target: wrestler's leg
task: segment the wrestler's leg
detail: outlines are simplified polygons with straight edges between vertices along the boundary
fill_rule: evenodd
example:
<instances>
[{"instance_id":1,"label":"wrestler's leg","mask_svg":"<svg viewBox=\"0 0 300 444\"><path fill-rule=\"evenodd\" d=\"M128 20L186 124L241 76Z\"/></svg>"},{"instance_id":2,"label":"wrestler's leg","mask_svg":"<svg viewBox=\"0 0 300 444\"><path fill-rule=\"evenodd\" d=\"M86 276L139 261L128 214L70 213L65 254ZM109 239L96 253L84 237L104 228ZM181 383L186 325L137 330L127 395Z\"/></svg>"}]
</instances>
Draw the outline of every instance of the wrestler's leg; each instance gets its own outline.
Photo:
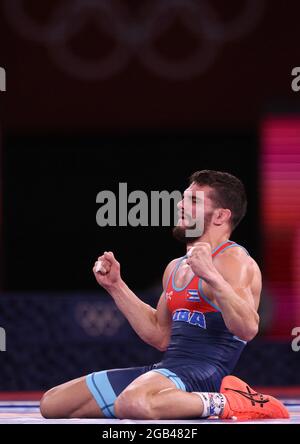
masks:
<instances>
[{"instance_id":1,"label":"wrestler's leg","mask_svg":"<svg viewBox=\"0 0 300 444\"><path fill-rule=\"evenodd\" d=\"M142 367L136 367L121 369L115 369L96 372L65 383L53 388L45 393L40 403L41 414L46 418L101 418L105 417L114 418L114 403L117 397L131 382L151 368L149 365Z\"/></svg>"},{"instance_id":2,"label":"wrestler's leg","mask_svg":"<svg viewBox=\"0 0 300 444\"><path fill-rule=\"evenodd\" d=\"M220 388L220 392L186 392L179 388L181 381L176 375L172 379L173 387L163 388L167 379L171 380L169 376L150 371L132 382L119 396L115 402L115 412L118 418L155 419L171 419L196 418L212 416L218 416L223 419L229 419L233 417L240 419L262 419L289 418L289 413L283 404L274 397L255 392L247 383L231 375L224 378Z\"/></svg>"},{"instance_id":3,"label":"wrestler's leg","mask_svg":"<svg viewBox=\"0 0 300 444\"><path fill-rule=\"evenodd\" d=\"M99 418L104 417L104 415L86 384L86 377L80 377L53 388L44 394L40 402L40 410L43 417L48 418L67 418L78 417L83 418L87 417L94 418Z\"/></svg>"},{"instance_id":4,"label":"wrestler's leg","mask_svg":"<svg viewBox=\"0 0 300 444\"><path fill-rule=\"evenodd\" d=\"M220 392L185 392L180 386L182 382L176 375L172 379L167 375L150 371L136 379L119 395L115 402L115 413L118 418L145 419L171 419L198 418L212 416L218 416L223 419L229 419L233 417L240 419L255 419L288 418L289 414L284 405L274 397L257 393L251 389L247 383L231 375L224 378L220 388ZM172 383L173 387L165 387L168 380Z\"/></svg>"},{"instance_id":5,"label":"wrestler's leg","mask_svg":"<svg viewBox=\"0 0 300 444\"><path fill-rule=\"evenodd\" d=\"M184 385L180 379L170 371L170 375L166 374L162 374L155 371L150 371L139 377L130 384L117 398L114 406L115 414L118 418L153 419L168 419L191 418L200 418L203 410L203 404L201 399L196 393L189 393L185 391Z\"/></svg>"}]
</instances>

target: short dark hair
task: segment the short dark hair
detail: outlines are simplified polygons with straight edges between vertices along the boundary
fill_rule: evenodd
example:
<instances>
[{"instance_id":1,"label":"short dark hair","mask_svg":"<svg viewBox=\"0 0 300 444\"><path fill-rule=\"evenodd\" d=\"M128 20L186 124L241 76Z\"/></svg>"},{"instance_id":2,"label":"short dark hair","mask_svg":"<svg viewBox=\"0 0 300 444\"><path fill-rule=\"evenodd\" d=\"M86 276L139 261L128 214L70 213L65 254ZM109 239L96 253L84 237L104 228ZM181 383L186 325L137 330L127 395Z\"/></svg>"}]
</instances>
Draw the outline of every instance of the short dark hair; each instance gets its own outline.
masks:
<instances>
[{"instance_id":1,"label":"short dark hair","mask_svg":"<svg viewBox=\"0 0 300 444\"><path fill-rule=\"evenodd\" d=\"M217 207L228 209L230 209L232 214L231 219L231 228L234 230L246 214L247 206L247 199L244 185L243 184L240 179L231 174L225 172L210 170L201 170L193 173L190 177L190 184L194 182L200 185L207 185L213 189L213 192L209 196Z\"/></svg>"}]
</instances>

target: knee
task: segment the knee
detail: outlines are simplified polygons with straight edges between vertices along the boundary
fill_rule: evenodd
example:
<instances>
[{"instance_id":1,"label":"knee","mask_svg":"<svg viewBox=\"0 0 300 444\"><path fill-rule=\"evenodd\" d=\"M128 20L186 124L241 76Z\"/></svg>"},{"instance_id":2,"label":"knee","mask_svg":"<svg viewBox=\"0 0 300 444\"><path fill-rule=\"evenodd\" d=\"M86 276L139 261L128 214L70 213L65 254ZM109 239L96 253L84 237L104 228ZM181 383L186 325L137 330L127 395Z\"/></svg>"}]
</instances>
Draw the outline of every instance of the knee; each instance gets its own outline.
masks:
<instances>
[{"instance_id":1,"label":"knee","mask_svg":"<svg viewBox=\"0 0 300 444\"><path fill-rule=\"evenodd\" d=\"M56 418L58 418L58 412L56 407L55 396L54 394L57 388L53 388L45 393L42 397L40 401L40 412L43 417L47 419Z\"/></svg>"},{"instance_id":2,"label":"knee","mask_svg":"<svg viewBox=\"0 0 300 444\"><path fill-rule=\"evenodd\" d=\"M146 395L142 393L137 390L131 389L133 390L124 390L117 398L114 404L114 408L116 417L120 419L158 419L152 400L152 395Z\"/></svg>"}]
</instances>

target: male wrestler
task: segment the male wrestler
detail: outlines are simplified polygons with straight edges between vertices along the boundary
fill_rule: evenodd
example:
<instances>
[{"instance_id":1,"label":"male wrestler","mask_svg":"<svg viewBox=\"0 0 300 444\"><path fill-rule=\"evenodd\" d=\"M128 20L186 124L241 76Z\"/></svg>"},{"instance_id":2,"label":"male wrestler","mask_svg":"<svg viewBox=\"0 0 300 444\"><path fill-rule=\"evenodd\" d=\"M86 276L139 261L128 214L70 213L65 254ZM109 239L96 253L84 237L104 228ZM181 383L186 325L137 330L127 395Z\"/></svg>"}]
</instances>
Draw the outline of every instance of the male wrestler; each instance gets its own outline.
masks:
<instances>
[{"instance_id":1,"label":"male wrestler","mask_svg":"<svg viewBox=\"0 0 300 444\"><path fill-rule=\"evenodd\" d=\"M284 406L273 397L255 393L248 385L231 374L244 347L258 332L259 317L257 312L261 290L261 274L258 266L243 247L229 240L231 233L245 215L247 203L244 187L239 179L227 173L208 170L194 172L190 179L190 184L178 206L180 218L173 232L176 238L186 243L187 254L181 258L172 260L166 268L163 277L163 292L155 309L142 301L131 291L121 277L120 266L112 252L106 252L98 258L93 269L97 281L111 296L138 335L147 343L165 352L161 362L149 366L99 371L58 386L47 392L41 401L41 414L47 418L87 417L100 418L170 419L197 418L215 416L222 418L236 417L240 419L269 418L287 418L288 413ZM204 193L204 230L199 237L187 236L187 228L191 229L191 222L198 209L203 207L203 203L196 190ZM145 257L145 272L148 265Z\"/></svg>"}]
</instances>

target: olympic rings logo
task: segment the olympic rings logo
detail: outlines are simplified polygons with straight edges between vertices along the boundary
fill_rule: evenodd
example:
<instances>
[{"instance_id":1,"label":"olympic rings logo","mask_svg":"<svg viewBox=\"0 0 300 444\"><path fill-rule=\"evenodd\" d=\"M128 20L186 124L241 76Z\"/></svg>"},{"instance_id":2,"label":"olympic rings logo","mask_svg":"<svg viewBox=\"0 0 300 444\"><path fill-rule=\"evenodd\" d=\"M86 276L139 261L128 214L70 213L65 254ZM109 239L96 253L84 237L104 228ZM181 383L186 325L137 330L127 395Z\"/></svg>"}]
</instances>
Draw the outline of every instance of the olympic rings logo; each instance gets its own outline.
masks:
<instances>
[{"instance_id":1,"label":"olympic rings logo","mask_svg":"<svg viewBox=\"0 0 300 444\"><path fill-rule=\"evenodd\" d=\"M124 70L133 58L137 58L143 66L157 75L172 79L187 79L203 73L213 64L222 46L251 32L258 24L264 14L265 0L244 0L242 9L235 18L226 23L222 22L209 0L153 0L141 3L137 14L133 15L125 3L120 0L62 0L53 11L47 23L41 24L27 12L23 0L3 0L3 9L7 20L14 29L26 39L30 39L46 46L55 62L66 72L76 77L89 80L106 79ZM70 40L80 32L86 24L92 21L116 43L109 53L96 61L87 60L73 52L70 46ZM198 44L191 54L179 60L170 60L163 55L155 45L156 40L169 30L173 23L179 19L188 32L192 33Z\"/></svg>"},{"instance_id":2,"label":"olympic rings logo","mask_svg":"<svg viewBox=\"0 0 300 444\"><path fill-rule=\"evenodd\" d=\"M124 323L124 319L118 311L116 307L106 304L84 302L86 303L78 303L75 309L75 317L79 325L80 325L87 335L92 337L105 336L110 337L116 335L121 327Z\"/></svg>"}]
</instances>

